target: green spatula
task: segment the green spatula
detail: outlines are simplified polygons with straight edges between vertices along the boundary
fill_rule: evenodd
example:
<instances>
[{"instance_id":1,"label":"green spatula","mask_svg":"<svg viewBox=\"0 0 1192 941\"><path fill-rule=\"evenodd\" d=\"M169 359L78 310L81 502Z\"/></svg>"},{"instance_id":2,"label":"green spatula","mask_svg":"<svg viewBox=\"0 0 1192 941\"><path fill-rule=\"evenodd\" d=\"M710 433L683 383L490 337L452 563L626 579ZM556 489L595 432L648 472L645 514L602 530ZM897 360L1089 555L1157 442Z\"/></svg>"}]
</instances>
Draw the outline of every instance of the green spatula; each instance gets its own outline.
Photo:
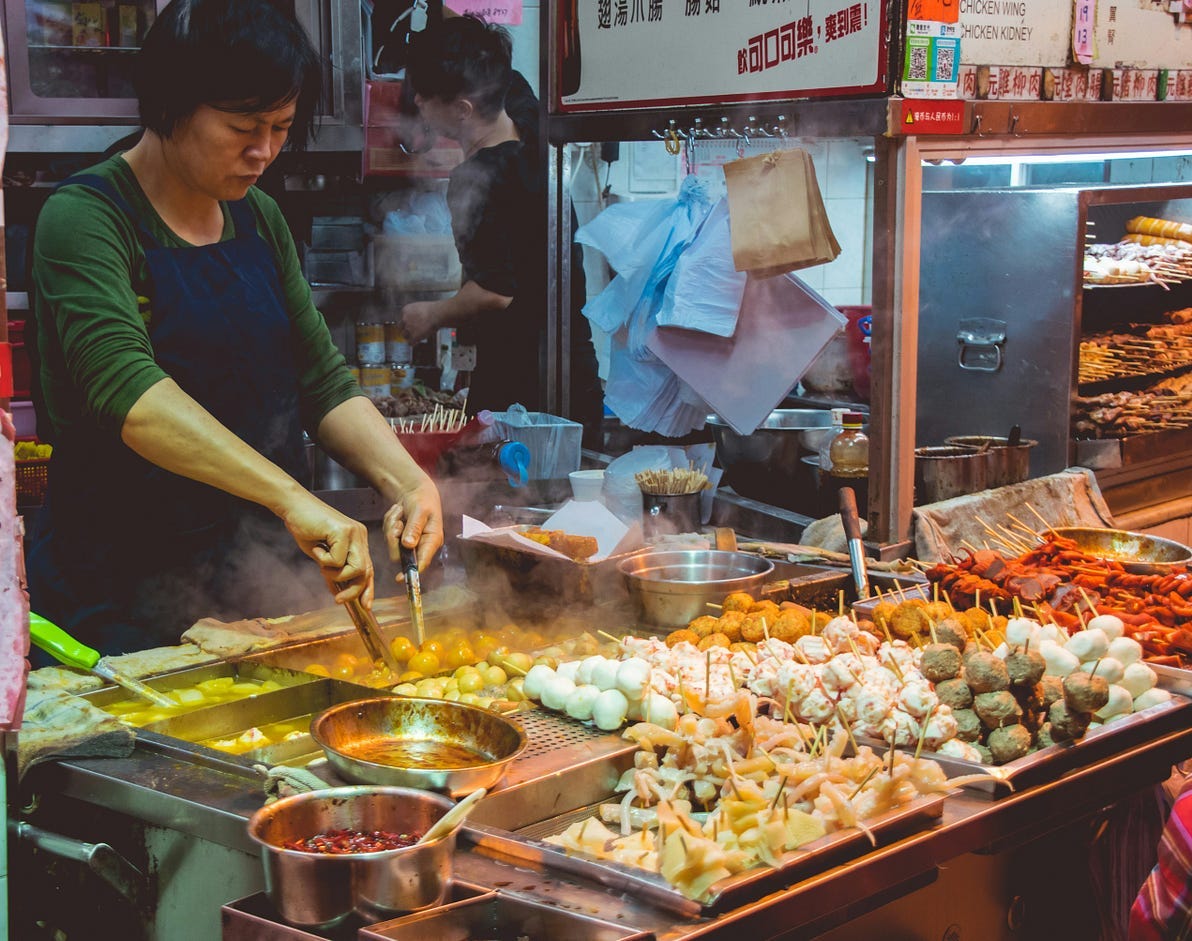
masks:
<instances>
[{"instance_id":1,"label":"green spatula","mask_svg":"<svg viewBox=\"0 0 1192 941\"><path fill-rule=\"evenodd\" d=\"M164 694L131 677L125 676L103 661L98 651L85 645L48 620L30 611L30 636L32 643L68 666L87 670L106 680L116 684L162 708L176 706L176 702Z\"/></svg>"}]
</instances>

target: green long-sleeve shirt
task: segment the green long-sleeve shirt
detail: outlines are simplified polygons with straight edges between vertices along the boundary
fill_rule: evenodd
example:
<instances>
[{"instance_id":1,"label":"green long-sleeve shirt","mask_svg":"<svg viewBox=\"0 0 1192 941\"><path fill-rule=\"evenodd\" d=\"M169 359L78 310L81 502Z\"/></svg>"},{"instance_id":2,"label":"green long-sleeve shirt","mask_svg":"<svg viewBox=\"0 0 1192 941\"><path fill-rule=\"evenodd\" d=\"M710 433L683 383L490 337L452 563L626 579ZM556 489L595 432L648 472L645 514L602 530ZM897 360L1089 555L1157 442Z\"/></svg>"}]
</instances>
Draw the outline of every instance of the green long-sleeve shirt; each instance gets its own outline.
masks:
<instances>
[{"instance_id":1,"label":"green long-sleeve shirt","mask_svg":"<svg viewBox=\"0 0 1192 941\"><path fill-rule=\"evenodd\" d=\"M38 370L44 405L39 421L51 423L43 436L54 439L70 428L90 425L118 435L130 408L149 387L168 376L156 362L148 327L152 317L146 261L133 220L94 189L82 185L62 188L48 199L38 219L33 250L33 298L39 356ZM276 355L297 357L303 425L311 432L331 409L360 392L313 301L288 228L274 199L252 188L246 195L257 221L258 231L277 257L285 308L291 317L293 344ZM84 172L107 178L163 247L187 247L159 218L124 159L117 155ZM225 204L223 240L232 238L235 230Z\"/></svg>"}]
</instances>

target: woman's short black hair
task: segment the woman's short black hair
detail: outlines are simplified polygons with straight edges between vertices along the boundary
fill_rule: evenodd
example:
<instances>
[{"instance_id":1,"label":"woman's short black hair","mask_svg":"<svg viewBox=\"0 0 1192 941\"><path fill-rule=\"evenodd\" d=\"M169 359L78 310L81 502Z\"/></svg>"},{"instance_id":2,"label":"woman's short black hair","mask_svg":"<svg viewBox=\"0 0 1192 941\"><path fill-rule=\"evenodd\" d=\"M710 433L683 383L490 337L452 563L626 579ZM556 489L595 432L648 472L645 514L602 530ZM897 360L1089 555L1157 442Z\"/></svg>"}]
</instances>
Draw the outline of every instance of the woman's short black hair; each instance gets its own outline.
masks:
<instances>
[{"instance_id":1,"label":"woman's short black hair","mask_svg":"<svg viewBox=\"0 0 1192 941\"><path fill-rule=\"evenodd\" d=\"M167 138L202 104L245 113L270 110L295 100L296 112L288 141L293 149L302 149L313 135L315 114L321 93L322 73L320 60L306 33L293 15L269 0L173 0L162 11L147 34L137 58L134 80L143 127Z\"/></svg>"},{"instance_id":2,"label":"woman's short black hair","mask_svg":"<svg viewBox=\"0 0 1192 941\"><path fill-rule=\"evenodd\" d=\"M512 44L507 30L471 16L447 17L440 23L411 35L406 77L416 94L424 98L448 101L461 97L469 99L482 117L492 117L503 109L512 74Z\"/></svg>"}]
</instances>

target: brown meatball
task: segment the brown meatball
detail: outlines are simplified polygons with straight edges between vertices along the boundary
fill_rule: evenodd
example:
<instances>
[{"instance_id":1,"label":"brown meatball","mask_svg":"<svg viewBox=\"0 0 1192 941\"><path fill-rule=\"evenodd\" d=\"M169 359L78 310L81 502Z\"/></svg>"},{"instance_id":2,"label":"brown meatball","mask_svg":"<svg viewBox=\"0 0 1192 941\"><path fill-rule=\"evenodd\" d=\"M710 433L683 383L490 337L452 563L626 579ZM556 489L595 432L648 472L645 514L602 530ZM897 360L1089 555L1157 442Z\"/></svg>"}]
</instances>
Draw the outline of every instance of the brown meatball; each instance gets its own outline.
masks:
<instances>
[{"instance_id":1,"label":"brown meatball","mask_svg":"<svg viewBox=\"0 0 1192 941\"><path fill-rule=\"evenodd\" d=\"M689 623L688 629L700 638L705 637L714 632L720 630L719 618L709 615L705 615L696 618Z\"/></svg>"},{"instance_id":2,"label":"brown meatball","mask_svg":"<svg viewBox=\"0 0 1192 941\"><path fill-rule=\"evenodd\" d=\"M799 637L809 634L811 630L810 620L802 613L794 610L786 610L781 613L770 629L771 636L789 643L794 643Z\"/></svg>"},{"instance_id":3,"label":"brown meatball","mask_svg":"<svg viewBox=\"0 0 1192 941\"><path fill-rule=\"evenodd\" d=\"M721 633L713 633L700 640L697 646L699 650L705 651L713 647L718 647L729 648L731 643L727 637Z\"/></svg>"},{"instance_id":4,"label":"brown meatball","mask_svg":"<svg viewBox=\"0 0 1192 941\"><path fill-rule=\"evenodd\" d=\"M1021 648L1010 652L1005 659L1006 666L1012 685L1032 687L1041 680L1046 670L1046 662L1042 656L1035 651L1026 650Z\"/></svg>"},{"instance_id":5,"label":"brown meatball","mask_svg":"<svg viewBox=\"0 0 1192 941\"><path fill-rule=\"evenodd\" d=\"M988 737L988 746L995 764L1003 764L1024 756L1029 752L1032 744L1030 732L1021 725L1010 725L993 730Z\"/></svg>"},{"instance_id":6,"label":"brown meatball","mask_svg":"<svg viewBox=\"0 0 1192 941\"><path fill-rule=\"evenodd\" d=\"M982 730L980 719L972 709L955 709L952 714L957 723L957 737L966 742L975 743L978 739Z\"/></svg>"},{"instance_id":7,"label":"brown meatball","mask_svg":"<svg viewBox=\"0 0 1192 941\"><path fill-rule=\"evenodd\" d=\"M1075 671L1063 679L1064 698L1071 712L1085 714L1093 713L1105 706L1109 697L1109 683L1104 677L1089 674L1083 671Z\"/></svg>"},{"instance_id":8,"label":"brown meatball","mask_svg":"<svg viewBox=\"0 0 1192 941\"><path fill-rule=\"evenodd\" d=\"M953 645L958 651L963 651L968 639L969 632L967 626L958 615L953 615L937 623L932 633L937 643Z\"/></svg>"},{"instance_id":9,"label":"brown meatball","mask_svg":"<svg viewBox=\"0 0 1192 941\"><path fill-rule=\"evenodd\" d=\"M927 644L923 649L921 664L921 671L925 677L935 683L956 678L960 675L962 663L960 651L950 644L940 643Z\"/></svg>"},{"instance_id":10,"label":"brown meatball","mask_svg":"<svg viewBox=\"0 0 1192 941\"><path fill-rule=\"evenodd\" d=\"M978 694L1009 689L1010 681L1009 675L1005 662L990 653L977 653L967 658L964 665L965 679L974 692Z\"/></svg>"},{"instance_id":11,"label":"brown meatball","mask_svg":"<svg viewBox=\"0 0 1192 941\"><path fill-rule=\"evenodd\" d=\"M1072 712L1064 700L1058 700L1051 705L1048 715L1051 738L1056 742L1077 740L1083 736L1089 724L1089 718L1087 714Z\"/></svg>"},{"instance_id":12,"label":"brown meatball","mask_svg":"<svg viewBox=\"0 0 1192 941\"><path fill-rule=\"evenodd\" d=\"M1045 675L1040 682L1042 689L1042 700L1044 708L1048 708L1055 702L1063 699L1063 691L1062 678L1049 675Z\"/></svg>"},{"instance_id":13,"label":"brown meatball","mask_svg":"<svg viewBox=\"0 0 1192 941\"><path fill-rule=\"evenodd\" d=\"M687 642L693 644L698 644L700 637L694 631L687 629L679 629L671 633L665 638L665 642L668 647L673 647L682 642Z\"/></svg>"},{"instance_id":14,"label":"brown meatball","mask_svg":"<svg viewBox=\"0 0 1192 941\"><path fill-rule=\"evenodd\" d=\"M1013 695L1005 690L995 692L986 692L977 694L974 698L974 710L986 727L993 729L1012 724L1017 724L1021 714L1021 709Z\"/></svg>"},{"instance_id":15,"label":"brown meatball","mask_svg":"<svg viewBox=\"0 0 1192 941\"><path fill-rule=\"evenodd\" d=\"M739 611L742 613L746 613L751 609L755 602L754 598L746 592L733 592L726 596L722 604L722 611L726 612L733 611Z\"/></svg>"},{"instance_id":16,"label":"brown meatball","mask_svg":"<svg viewBox=\"0 0 1192 941\"><path fill-rule=\"evenodd\" d=\"M947 705L955 711L970 708L973 702L973 693L963 679L946 679L936 685L935 691L941 703Z\"/></svg>"}]
</instances>

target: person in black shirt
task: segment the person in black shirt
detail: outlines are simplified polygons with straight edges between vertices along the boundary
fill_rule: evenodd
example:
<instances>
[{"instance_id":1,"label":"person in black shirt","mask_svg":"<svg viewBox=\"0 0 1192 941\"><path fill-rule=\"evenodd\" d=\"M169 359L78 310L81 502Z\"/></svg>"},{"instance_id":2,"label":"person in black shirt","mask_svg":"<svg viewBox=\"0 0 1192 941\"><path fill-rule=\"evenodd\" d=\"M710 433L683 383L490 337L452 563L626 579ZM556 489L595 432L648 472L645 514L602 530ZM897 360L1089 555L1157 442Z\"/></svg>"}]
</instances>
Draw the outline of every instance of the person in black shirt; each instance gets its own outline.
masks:
<instances>
[{"instance_id":1,"label":"person in black shirt","mask_svg":"<svg viewBox=\"0 0 1192 941\"><path fill-rule=\"evenodd\" d=\"M533 411L545 411L547 288L546 266L547 232L545 178L538 152L538 104L524 78L511 68L511 47L507 32L471 17L451 17L412 38L406 80L422 120L433 132L460 142L466 158L451 174L447 198L463 272L463 287L451 298L407 304L401 313L405 332L414 342L445 326L456 326L460 342L477 346L477 361L469 389L469 408L501 410L516 402ZM585 425L584 446L599 447L602 400L589 324L580 312L584 301L582 257L573 245L571 323L571 418Z\"/></svg>"}]
</instances>

